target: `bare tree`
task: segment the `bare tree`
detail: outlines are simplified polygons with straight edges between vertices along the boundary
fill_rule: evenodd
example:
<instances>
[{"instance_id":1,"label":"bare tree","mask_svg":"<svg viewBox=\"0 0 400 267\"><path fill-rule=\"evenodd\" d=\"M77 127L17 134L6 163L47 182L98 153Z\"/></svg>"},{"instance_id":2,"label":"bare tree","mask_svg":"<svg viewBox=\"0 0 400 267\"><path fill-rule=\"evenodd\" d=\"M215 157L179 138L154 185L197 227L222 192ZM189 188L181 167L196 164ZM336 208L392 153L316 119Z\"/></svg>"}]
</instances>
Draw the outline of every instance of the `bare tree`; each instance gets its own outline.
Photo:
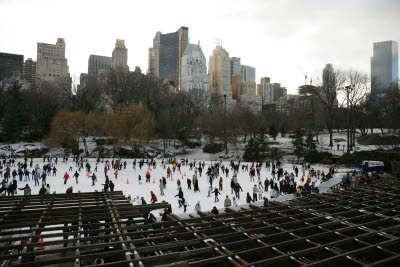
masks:
<instances>
[{"instance_id":1,"label":"bare tree","mask_svg":"<svg viewBox=\"0 0 400 267\"><path fill-rule=\"evenodd\" d=\"M337 108L338 104L337 95L338 90L339 90L345 86L346 78L346 74L343 70L337 69L332 72L325 72L321 78L315 79L316 83L316 86L305 86L303 90L304 94L311 95L318 99L326 111L327 113L327 126L329 133L330 137L329 146L333 147L333 129L334 113Z\"/></svg>"},{"instance_id":2,"label":"bare tree","mask_svg":"<svg viewBox=\"0 0 400 267\"><path fill-rule=\"evenodd\" d=\"M343 97L342 105L348 109L347 111L349 115L348 123L347 128L348 126L348 146L347 150L350 151L355 144L355 136L356 122L355 120L357 112L364 112L362 105L365 101L366 95L369 90L369 86L370 82L368 75L359 72L354 70L344 71L345 77L345 82L347 86L339 88L339 92Z\"/></svg>"}]
</instances>

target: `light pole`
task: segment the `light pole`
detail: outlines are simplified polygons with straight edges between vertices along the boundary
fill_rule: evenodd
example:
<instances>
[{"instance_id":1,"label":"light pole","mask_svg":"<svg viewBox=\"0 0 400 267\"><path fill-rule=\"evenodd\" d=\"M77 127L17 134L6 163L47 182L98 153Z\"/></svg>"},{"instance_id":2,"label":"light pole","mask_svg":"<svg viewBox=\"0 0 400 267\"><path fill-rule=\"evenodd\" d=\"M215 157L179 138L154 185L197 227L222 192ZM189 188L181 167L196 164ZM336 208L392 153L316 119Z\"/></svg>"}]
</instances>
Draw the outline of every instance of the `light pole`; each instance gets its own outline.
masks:
<instances>
[{"instance_id":1,"label":"light pole","mask_svg":"<svg viewBox=\"0 0 400 267\"><path fill-rule=\"evenodd\" d=\"M354 89L350 86L346 86L345 88L346 92L347 102L347 153L349 153L351 149L350 148L350 141L349 143L350 134L349 127L350 129L349 120L349 94L351 90L353 90Z\"/></svg>"},{"instance_id":2,"label":"light pole","mask_svg":"<svg viewBox=\"0 0 400 267\"><path fill-rule=\"evenodd\" d=\"M226 101L227 95L226 93L222 96L224 96L225 107L224 114L224 141L225 151L227 155L228 153L227 144L226 129Z\"/></svg>"}]
</instances>

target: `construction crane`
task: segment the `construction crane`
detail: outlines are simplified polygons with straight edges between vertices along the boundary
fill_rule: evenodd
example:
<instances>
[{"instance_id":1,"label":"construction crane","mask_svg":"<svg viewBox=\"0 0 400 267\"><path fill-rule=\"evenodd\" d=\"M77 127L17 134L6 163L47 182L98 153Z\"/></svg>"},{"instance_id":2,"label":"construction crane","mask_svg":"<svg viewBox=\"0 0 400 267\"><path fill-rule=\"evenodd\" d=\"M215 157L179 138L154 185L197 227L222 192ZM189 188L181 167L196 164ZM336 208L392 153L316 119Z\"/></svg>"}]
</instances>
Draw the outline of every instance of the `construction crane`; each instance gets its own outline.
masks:
<instances>
[{"instance_id":1,"label":"construction crane","mask_svg":"<svg viewBox=\"0 0 400 267\"><path fill-rule=\"evenodd\" d=\"M307 72L304 72L302 68L298 65L299 70L302 72L305 78L305 83L303 84L307 85L307 81L308 75L307 77Z\"/></svg>"}]
</instances>

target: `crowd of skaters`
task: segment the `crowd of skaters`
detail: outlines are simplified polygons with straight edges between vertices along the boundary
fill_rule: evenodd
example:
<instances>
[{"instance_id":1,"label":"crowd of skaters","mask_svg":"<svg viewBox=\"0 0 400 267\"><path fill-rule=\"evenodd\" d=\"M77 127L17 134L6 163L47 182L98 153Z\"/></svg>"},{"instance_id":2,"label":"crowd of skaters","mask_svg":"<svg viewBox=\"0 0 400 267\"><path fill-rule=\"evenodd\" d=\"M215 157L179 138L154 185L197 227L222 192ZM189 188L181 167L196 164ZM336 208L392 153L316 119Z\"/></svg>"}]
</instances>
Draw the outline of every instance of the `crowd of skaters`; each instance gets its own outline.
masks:
<instances>
[{"instance_id":1,"label":"crowd of skaters","mask_svg":"<svg viewBox=\"0 0 400 267\"><path fill-rule=\"evenodd\" d=\"M207 167L204 161L190 161L186 159L179 160L170 158L161 160L160 167L165 170L165 176L157 177L158 186L160 191L159 195L164 196L168 180L178 171L180 176L184 170L187 187L186 192L204 194L208 197L214 197L214 202L219 202L222 195L227 195L224 199L224 207L237 206L243 191L238 179L238 172L247 172L249 176L249 181L254 184L252 191L246 193L245 199L247 203L259 201L268 202L268 193L272 199L282 194L290 194L295 193L299 196L307 196L312 193L318 193L315 184L317 180L322 182L331 178L334 172L333 168L327 173L312 169L309 164L293 165L293 170L289 172L283 169L283 165L280 161L274 162L268 161L242 165L240 160L236 162L232 161L226 167L222 161L211 162ZM34 164L32 158L26 158L21 162L17 162L13 159L3 159L0 163L0 173L3 178L1 191L11 195L17 194L18 189L23 191L25 195L30 194L31 190L28 184L21 188L17 187L18 182L27 182L33 179L36 187L42 186L38 194L50 194L50 186L47 182L47 176L57 176L58 157L45 156L41 168L38 163ZM119 171L127 169L128 165L126 161L123 162L120 158L110 160L101 158L97 158L95 163L91 163L84 157L73 156L71 161L66 154L62 160L62 164L69 164L68 171L63 174L64 184L66 185L69 179L73 178L74 183L79 184L81 170L86 171L86 176L92 180L92 186L99 182L96 174L103 169L105 178L101 183L104 191L113 191L115 187L109 176L117 180ZM156 177L152 177L151 170L158 168L155 159L134 159L132 163L132 170L145 168L146 174L146 183L156 183ZM188 199L184 197L183 179L176 179L177 195L179 208L183 208L183 212L187 211L189 204ZM200 192L199 179L209 184L207 192ZM154 203L158 201L155 191L149 191L149 203ZM147 204L146 197L138 196L132 200L139 204ZM194 206L194 211L201 211L200 200ZM66 189L67 193L73 193L73 187L69 184ZM301 174L301 184L297 184L295 180ZM190 177L186 174L187 168L194 174ZM138 185L142 184L142 176L138 175ZM271 175L261 174L262 169Z\"/></svg>"}]
</instances>

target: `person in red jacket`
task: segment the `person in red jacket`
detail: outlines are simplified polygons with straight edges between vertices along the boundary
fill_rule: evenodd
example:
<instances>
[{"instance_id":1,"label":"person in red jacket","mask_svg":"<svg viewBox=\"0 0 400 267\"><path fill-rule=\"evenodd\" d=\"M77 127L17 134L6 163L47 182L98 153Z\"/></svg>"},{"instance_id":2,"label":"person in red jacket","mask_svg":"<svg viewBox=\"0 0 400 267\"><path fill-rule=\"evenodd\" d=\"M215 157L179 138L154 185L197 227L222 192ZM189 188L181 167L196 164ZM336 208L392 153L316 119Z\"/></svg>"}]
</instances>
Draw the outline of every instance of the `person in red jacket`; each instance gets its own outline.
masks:
<instances>
[{"instance_id":1,"label":"person in red jacket","mask_svg":"<svg viewBox=\"0 0 400 267\"><path fill-rule=\"evenodd\" d=\"M169 166L167 169L167 178L170 178L171 174L171 170Z\"/></svg>"},{"instance_id":2,"label":"person in red jacket","mask_svg":"<svg viewBox=\"0 0 400 267\"><path fill-rule=\"evenodd\" d=\"M64 176L64 184L66 184L68 179L69 179L69 174L66 172Z\"/></svg>"},{"instance_id":3,"label":"person in red jacket","mask_svg":"<svg viewBox=\"0 0 400 267\"><path fill-rule=\"evenodd\" d=\"M359 181L361 184L366 182L367 180L367 178L363 175L361 175L359 179Z\"/></svg>"},{"instance_id":4,"label":"person in red jacket","mask_svg":"<svg viewBox=\"0 0 400 267\"><path fill-rule=\"evenodd\" d=\"M167 215L169 215L170 214L167 207L166 209L165 207L164 212L165 213L163 213L161 221L166 222L164 221L168 221Z\"/></svg>"},{"instance_id":5,"label":"person in red jacket","mask_svg":"<svg viewBox=\"0 0 400 267\"><path fill-rule=\"evenodd\" d=\"M153 191L150 192L151 196L151 203L153 203L157 202L157 198L155 194L154 195Z\"/></svg>"},{"instance_id":6,"label":"person in red jacket","mask_svg":"<svg viewBox=\"0 0 400 267\"><path fill-rule=\"evenodd\" d=\"M223 191L223 181L222 177L220 177L219 184L219 191Z\"/></svg>"}]
</instances>

